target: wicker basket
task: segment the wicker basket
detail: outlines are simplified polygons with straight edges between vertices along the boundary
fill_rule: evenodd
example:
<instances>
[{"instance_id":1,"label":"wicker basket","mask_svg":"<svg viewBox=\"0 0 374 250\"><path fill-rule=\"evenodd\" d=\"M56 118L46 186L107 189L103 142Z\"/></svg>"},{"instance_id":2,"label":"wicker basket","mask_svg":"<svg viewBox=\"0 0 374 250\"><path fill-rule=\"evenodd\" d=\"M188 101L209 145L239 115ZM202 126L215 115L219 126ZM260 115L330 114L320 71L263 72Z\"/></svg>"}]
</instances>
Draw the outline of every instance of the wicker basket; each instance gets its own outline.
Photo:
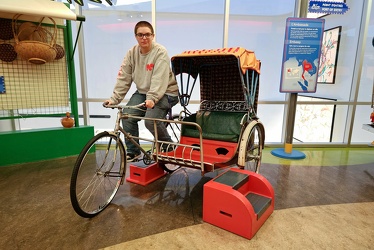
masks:
<instances>
[{"instance_id":1,"label":"wicker basket","mask_svg":"<svg viewBox=\"0 0 374 250\"><path fill-rule=\"evenodd\" d=\"M45 38L47 35L44 29L36 24L29 22L23 22L18 28L18 33L17 33L19 41L30 40L34 41L38 41L45 42Z\"/></svg>"},{"instance_id":2,"label":"wicker basket","mask_svg":"<svg viewBox=\"0 0 374 250\"><path fill-rule=\"evenodd\" d=\"M11 40L13 38L12 27L12 21L13 20L9 19L0 18L0 39L3 40Z\"/></svg>"},{"instance_id":3,"label":"wicker basket","mask_svg":"<svg viewBox=\"0 0 374 250\"><path fill-rule=\"evenodd\" d=\"M17 58L17 54L14 49L13 45L4 43L5 44L0 44L0 60L7 62L11 62L15 60Z\"/></svg>"},{"instance_id":4,"label":"wicker basket","mask_svg":"<svg viewBox=\"0 0 374 250\"><path fill-rule=\"evenodd\" d=\"M54 48L55 48L57 52L55 60L59 60L63 58L65 56L65 52L64 48L60 45L59 44L55 44Z\"/></svg>"},{"instance_id":5,"label":"wicker basket","mask_svg":"<svg viewBox=\"0 0 374 250\"><path fill-rule=\"evenodd\" d=\"M54 29L53 34L46 29L44 29L41 25L44 18L41 19L38 26L35 28L39 35L41 39L33 40L26 40L20 41L19 36L24 32L26 32L26 29L20 29L16 33L16 29L18 18L22 15L18 14L13 17L13 30L15 42L15 50L20 57L25 60L31 63L36 64L43 64L47 62L53 61L56 57L57 51L54 47L56 43L57 27L55 21L49 17L49 19L54 23Z\"/></svg>"}]
</instances>

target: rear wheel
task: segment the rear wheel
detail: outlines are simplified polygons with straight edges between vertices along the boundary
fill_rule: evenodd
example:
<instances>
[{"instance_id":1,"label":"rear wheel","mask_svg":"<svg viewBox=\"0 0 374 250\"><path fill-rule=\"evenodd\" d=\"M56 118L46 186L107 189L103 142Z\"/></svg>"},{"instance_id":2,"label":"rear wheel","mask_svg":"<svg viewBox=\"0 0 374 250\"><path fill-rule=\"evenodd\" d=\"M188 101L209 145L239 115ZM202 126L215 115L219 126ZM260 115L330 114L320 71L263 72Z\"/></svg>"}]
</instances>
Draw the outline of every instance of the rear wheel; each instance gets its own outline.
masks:
<instances>
[{"instance_id":1,"label":"rear wheel","mask_svg":"<svg viewBox=\"0 0 374 250\"><path fill-rule=\"evenodd\" d=\"M256 121L252 121L245 129L241 138L239 149L238 164L241 168L242 167L247 170L258 173L261 162L262 152L264 145L264 129L262 123Z\"/></svg>"},{"instance_id":2,"label":"rear wheel","mask_svg":"<svg viewBox=\"0 0 374 250\"><path fill-rule=\"evenodd\" d=\"M78 157L73 170L70 187L70 196L72 205L77 214L83 217L89 218L95 216L107 207L114 197L122 181L125 171L126 162L124 145L116 135L108 132L102 132L91 139L85 146Z\"/></svg>"}]
</instances>

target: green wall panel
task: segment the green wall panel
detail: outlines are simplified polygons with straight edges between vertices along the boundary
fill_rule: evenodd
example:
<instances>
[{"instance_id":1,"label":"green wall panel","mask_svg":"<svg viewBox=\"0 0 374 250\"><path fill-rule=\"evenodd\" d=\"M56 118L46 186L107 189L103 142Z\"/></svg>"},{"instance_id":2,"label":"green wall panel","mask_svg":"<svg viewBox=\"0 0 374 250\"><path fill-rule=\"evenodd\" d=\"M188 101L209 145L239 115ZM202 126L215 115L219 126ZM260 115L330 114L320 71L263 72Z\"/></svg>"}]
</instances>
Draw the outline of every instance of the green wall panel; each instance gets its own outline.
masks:
<instances>
[{"instance_id":1,"label":"green wall panel","mask_svg":"<svg viewBox=\"0 0 374 250\"><path fill-rule=\"evenodd\" d=\"M31 162L51 159L69 156L78 155L83 147L87 142L91 138L94 136L94 128L91 126L80 126L82 127L62 128L58 128L40 129L5 132L0 132L0 166L12 165L13 164Z\"/></svg>"}]
</instances>

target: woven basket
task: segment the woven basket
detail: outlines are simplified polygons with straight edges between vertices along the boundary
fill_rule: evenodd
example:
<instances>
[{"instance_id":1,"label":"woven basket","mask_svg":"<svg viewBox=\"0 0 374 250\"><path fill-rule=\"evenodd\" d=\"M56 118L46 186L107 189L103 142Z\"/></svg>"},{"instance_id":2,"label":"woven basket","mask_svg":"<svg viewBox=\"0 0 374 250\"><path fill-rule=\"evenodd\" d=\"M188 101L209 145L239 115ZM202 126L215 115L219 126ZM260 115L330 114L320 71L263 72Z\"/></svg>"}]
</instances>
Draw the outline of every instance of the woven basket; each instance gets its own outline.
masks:
<instances>
[{"instance_id":1,"label":"woven basket","mask_svg":"<svg viewBox=\"0 0 374 250\"><path fill-rule=\"evenodd\" d=\"M23 22L18 28L18 37L19 41L30 40L34 41L38 41L45 42L45 39L47 35L44 29L36 24L29 22Z\"/></svg>"},{"instance_id":2,"label":"woven basket","mask_svg":"<svg viewBox=\"0 0 374 250\"><path fill-rule=\"evenodd\" d=\"M65 52L64 48L60 45L59 44L55 44L54 48L55 48L57 52L55 60L57 60L61 59L65 56Z\"/></svg>"},{"instance_id":3,"label":"woven basket","mask_svg":"<svg viewBox=\"0 0 374 250\"><path fill-rule=\"evenodd\" d=\"M12 21L13 20L9 19L0 18L0 39L3 40L9 40L13 39L12 26Z\"/></svg>"},{"instance_id":4,"label":"woven basket","mask_svg":"<svg viewBox=\"0 0 374 250\"><path fill-rule=\"evenodd\" d=\"M56 43L57 27L55 21L49 17L49 19L54 23L54 29L53 34L46 29L44 29L41 25L44 18L41 19L38 26L35 28L38 33L40 37L36 40L26 40L20 41L19 38L26 29L20 29L16 33L17 20L22 15L18 14L13 17L13 30L15 42L15 50L20 57L25 60L31 63L36 64L43 64L47 62L53 61L56 57L57 51L54 47Z\"/></svg>"},{"instance_id":5,"label":"woven basket","mask_svg":"<svg viewBox=\"0 0 374 250\"><path fill-rule=\"evenodd\" d=\"M3 43L5 44L0 44L0 60L7 62L11 62L15 60L17 58L17 54L14 49L13 45Z\"/></svg>"}]
</instances>

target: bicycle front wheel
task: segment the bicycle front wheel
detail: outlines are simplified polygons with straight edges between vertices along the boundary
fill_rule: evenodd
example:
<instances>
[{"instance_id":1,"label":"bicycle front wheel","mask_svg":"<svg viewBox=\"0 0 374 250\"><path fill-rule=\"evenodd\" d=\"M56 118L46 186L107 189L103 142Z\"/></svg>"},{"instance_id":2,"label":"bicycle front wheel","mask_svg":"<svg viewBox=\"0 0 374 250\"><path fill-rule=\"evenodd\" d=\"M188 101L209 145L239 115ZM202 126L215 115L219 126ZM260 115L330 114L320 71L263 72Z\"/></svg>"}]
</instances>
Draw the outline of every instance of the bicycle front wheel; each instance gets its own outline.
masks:
<instances>
[{"instance_id":1,"label":"bicycle front wheel","mask_svg":"<svg viewBox=\"0 0 374 250\"><path fill-rule=\"evenodd\" d=\"M126 164L125 149L121 140L114 134L107 132L102 132L93 137L85 146L77 158L72 174L70 188L70 196L72 205L77 214L83 217L89 218L95 216L107 207L114 197L120 186L125 175Z\"/></svg>"}]
</instances>

